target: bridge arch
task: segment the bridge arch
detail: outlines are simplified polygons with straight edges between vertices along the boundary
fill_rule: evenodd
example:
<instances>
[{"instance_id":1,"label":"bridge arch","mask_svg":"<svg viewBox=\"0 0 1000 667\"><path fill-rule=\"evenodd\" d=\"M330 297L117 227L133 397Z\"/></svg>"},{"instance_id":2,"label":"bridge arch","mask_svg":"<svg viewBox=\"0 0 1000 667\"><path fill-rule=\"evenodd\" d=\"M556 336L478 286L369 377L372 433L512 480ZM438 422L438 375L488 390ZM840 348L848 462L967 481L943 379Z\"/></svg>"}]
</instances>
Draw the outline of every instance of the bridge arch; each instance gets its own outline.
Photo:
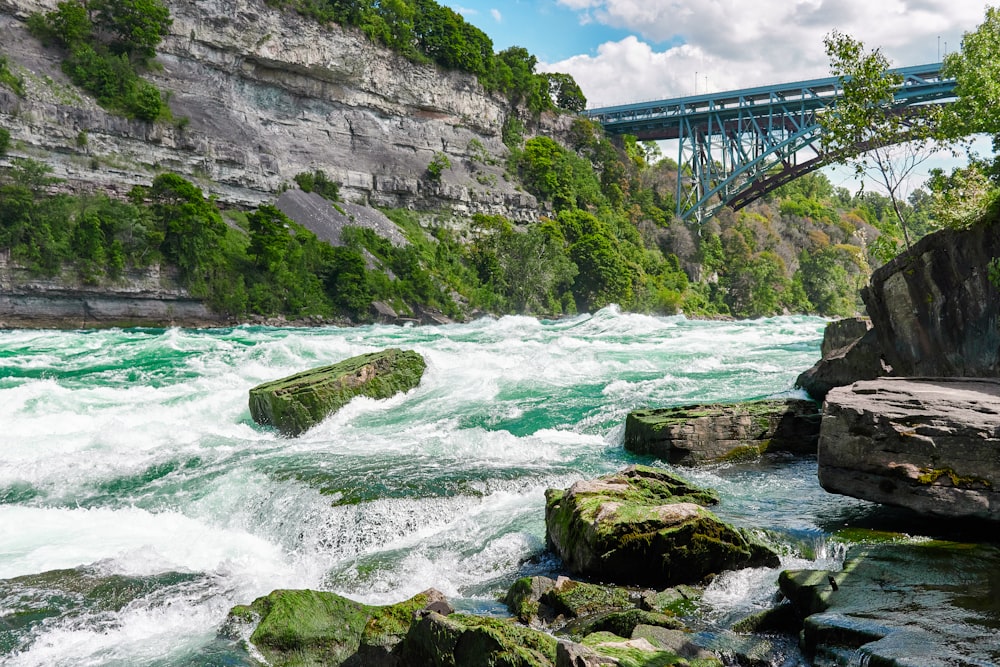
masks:
<instances>
[{"instance_id":1,"label":"bridge arch","mask_svg":"<svg viewBox=\"0 0 1000 667\"><path fill-rule=\"evenodd\" d=\"M677 140L679 175L676 195L677 215L685 220L704 221L724 205L739 209L787 182L834 161L837 156L823 152L819 142L822 132L817 116L834 105L844 92L839 76L805 81L588 110L586 116L601 123L608 134L631 134L642 140ZM954 96L955 81L941 77L941 62L926 65L893 69L903 78L894 95L894 106L901 110L921 104L946 102Z\"/></svg>"}]
</instances>

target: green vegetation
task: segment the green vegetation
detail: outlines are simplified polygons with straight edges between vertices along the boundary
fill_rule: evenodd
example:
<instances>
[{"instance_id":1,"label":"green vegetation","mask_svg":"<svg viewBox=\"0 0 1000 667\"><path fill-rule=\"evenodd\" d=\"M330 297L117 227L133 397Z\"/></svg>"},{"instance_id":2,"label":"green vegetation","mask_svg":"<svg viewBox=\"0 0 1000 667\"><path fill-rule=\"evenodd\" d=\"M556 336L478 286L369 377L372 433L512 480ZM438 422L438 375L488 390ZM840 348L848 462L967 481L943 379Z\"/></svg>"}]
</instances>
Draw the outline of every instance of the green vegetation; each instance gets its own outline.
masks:
<instances>
[{"instance_id":1,"label":"green vegetation","mask_svg":"<svg viewBox=\"0 0 1000 667\"><path fill-rule=\"evenodd\" d=\"M110 110L147 121L169 117L169 110L156 87L138 76L155 54L155 48L168 32L171 21L167 7L159 0L103 0L87 3L77 0L64 0L53 10L44 14L35 13L29 17L28 25L34 35L46 42L60 46L65 52L62 68L72 81L94 95L99 103Z\"/></svg>"},{"instance_id":2,"label":"green vegetation","mask_svg":"<svg viewBox=\"0 0 1000 667\"><path fill-rule=\"evenodd\" d=\"M20 97L24 97L24 85L23 78L12 71L8 60L6 56L0 56L0 84L10 88L14 93Z\"/></svg>"},{"instance_id":3,"label":"green vegetation","mask_svg":"<svg viewBox=\"0 0 1000 667\"><path fill-rule=\"evenodd\" d=\"M451 163L447 155L442 152L436 152L427 168L427 174L431 181L440 183L444 169L451 169Z\"/></svg>"},{"instance_id":4,"label":"green vegetation","mask_svg":"<svg viewBox=\"0 0 1000 667\"><path fill-rule=\"evenodd\" d=\"M335 202L339 200L339 183L332 181L324 171L317 170L311 173L305 172L297 174L294 179L299 188L305 192L313 192L330 201Z\"/></svg>"},{"instance_id":5,"label":"green vegetation","mask_svg":"<svg viewBox=\"0 0 1000 667\"><path fill-rule=\"evenodd\" d=\"M586 106L586 100L580 88L570 75L536 73L537 59L521 47L511 47L499 53L494 53L492 40L483 32L465 21L458 12L433 0L271 0L272 4L290 7L323 23L331 22L359 28L372 40L397 51L415 62L436 64L446 69L466 72L476 75L487 90L500 92L516 104L524 104L535 113L556 108L572 111L582 111Z\"/></svg>"}]
</instances>

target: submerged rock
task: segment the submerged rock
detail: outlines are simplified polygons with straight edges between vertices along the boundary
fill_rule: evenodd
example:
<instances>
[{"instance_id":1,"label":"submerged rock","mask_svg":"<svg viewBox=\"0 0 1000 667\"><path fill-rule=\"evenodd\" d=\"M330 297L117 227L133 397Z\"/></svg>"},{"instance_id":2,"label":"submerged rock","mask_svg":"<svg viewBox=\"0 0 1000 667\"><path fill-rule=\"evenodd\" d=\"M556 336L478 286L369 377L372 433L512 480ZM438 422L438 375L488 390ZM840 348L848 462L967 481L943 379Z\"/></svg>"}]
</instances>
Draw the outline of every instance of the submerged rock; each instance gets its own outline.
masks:
<instances>
[{"instance_id":1,"label":"submerged rock","mask_svg":"<svg viewBox=\"0 0 1000 667\"><path fill-rule=\"evenodd\" d=\"M546 492L546 536L549 546L560 556L571 571L618 583L660 586L699 581L711 573L753 566L777 566L778 558L774 552L745 533L721 521L703 506L718 502L714 494L696 487L664 470L641 466L633 466L621 472L596 479L578 482L566 491L549 488Z\"/></svg>"},{"instance_id":2,"label":"submerged rock","mask_svg":"<svg viewBox=\"0 0 1000 667\"><path fill-rule=\"evenodd\" d=\"M820 426L819 406L811 401L791 399L758 401L730 404L696 405L653 410L634 411L627 416L623 446L634 453L651 455L674 464L693 464L758 457L767 450L814 454Z\"/></svg>"},{"instance_id":3,"label":"submerged rock","mask_svg":"<svg viewBox=\"0 0 1000 667\"><path fill-rule=\"evenodd\" d=\"M842 571L785 571L779 578L780 589L805 619L801 641L808 654L822 657L822 664L849 664L845 659L854 656L850 663L893 666L926 665L995 665L1000 651L1000 592L997 575L1000 570L1000 549L994 546L936 542L909 544L872 544L851 546Z\"/></svg>"},{"instance_id":4,"label":"submerged rock","mask_svg":"<svg viewBox=\"0 0 1000 667\"><path fill-rule=\"evenodd\" d=\"M274 426L286 435L298 435L340 409L356 396L383 399L414 388L419 384L426 366L424 359L417 352L392 349L356 356L333 365L313 369L254 387L250 391L249 404L252 417L258 424Z\"/></svg>"},{"instance_id":5,"label":"submerged rock","mask_svg":"<svg viewBox=\"0 0 1000 667\"><path fill-rule=\"evenodd\" d=\"M826 400L818 453L818 473L820 484L829 491L881 503L911 508L921 513L943 517L968 517L1000 521L1000 379L920 379L882 378L832 390Z\"/></svg>"}]
</instances>

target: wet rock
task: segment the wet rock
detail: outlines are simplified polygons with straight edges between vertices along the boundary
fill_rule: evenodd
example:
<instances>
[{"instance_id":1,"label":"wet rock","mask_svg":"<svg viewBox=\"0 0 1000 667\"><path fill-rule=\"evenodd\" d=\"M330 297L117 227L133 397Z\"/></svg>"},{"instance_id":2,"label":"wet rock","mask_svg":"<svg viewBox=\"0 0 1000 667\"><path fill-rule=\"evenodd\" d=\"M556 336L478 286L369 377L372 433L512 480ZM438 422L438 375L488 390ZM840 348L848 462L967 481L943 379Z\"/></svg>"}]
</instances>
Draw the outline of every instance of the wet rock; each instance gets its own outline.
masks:
<instances>
[{"instance_id":1,"label":"wet rock","mask_svg":"<svg viewBox=\"0 0 1000 667\"><path fill-rule=\"evenodd\" d=\"M873 329L869 329L854 339L847 338L863 326L871 326L867 320L857 318L829 323L824 339L822 357L814 366L798 376L794 385L807 391L812 398L818 401L823 401L829 391L835 387L846 386L860 380L868 380L889 375L892 370L884 363L877 334ZM853 324L839 326L831 333L831 328L842 322L849 322Z\"/></svg>"},{"instance_id":2,"label":"wet rock","mask_svg":"<svg viewBox=\"0 0 1000 667\"><path fill-rule=\"evenodd\" d=\"M715 663L719 663L718 657L695 642L691 633L680 630L648 625L637 625L631 634L631 639L645 639L656 648L676 654L683 659L705 661L706 666Z\"/></svg>"},{"instance_id":3,"label":"wet rock","mask_svg":"<svg viewBox=\"0 0 1000 667\"><path fill-rule=\"evenodd\" d=\"M513 667L550 667L556 663L556 640L551 636L502 619L454 614L447 616L430 611L414 622L397 650L403 665L471 666L480 665L509 665Z\"/></svg>"},{"instance_id":4,"label":"wet rock","mask_svg":"<svg viewBox=\"0 0 1000 667\"><path fill-rule=\"evenodd\" d=\"M937 542L910 544L867 544L850 547L843 571L786 571L778 578L781 590L805 619L802 635L803 648L825 664L844 664L836 661L852 654L864 664L895 666L922 665L994 665L1000 652L1000 549L995 546Z\"/></svg>"},{"instance_id":5,"label":"wet rock","mask_svg":"<svg viewBox=\"0 0 1000 667\"><path fill-rule=\"evenodd\" d=\"M634 608L626 610L612 611L587 615L569 623L561 629L560 633L575 637L585 637L598 632L609 632L619 636L630 637L637 626L646 626L679 631L685 627L684 623L677 618L663 614Z\"/></svg>"},{"instance_id":6,"label":"wet rock","mask_svg":"<svg viewBox=\"0 0 1000 667\"><path fill-rule=\"evenodd\" d=\"M1000 256L1000 224L991 221L966 230L943 230L924 237L909 250L874 272L869 286L861 292L887 362L896 376L951 377L1000 377L1000 291L989 281L988 266L995 257Z\"/></svg>"},{"instance_id":7,"label":"wet rock","mask_svg":"<svg viewBox=\"0 0 1000 667\"><path fill-rule=\"evenodd\" d=\"M567 641L558 641L556 667L599 667L603 665L618 665L619 663L616 659L602 655L592 649L581 644Z\"/></svg>"},{"instance_id":8,"label":"wet rock","mask_svg":"<svg viewBox=\"0 0 1000 667\"><path fill-rule=\"evenodd\" d=\"M967 517L1000 521L1000 379L920 379L882 378L832 390L826 400L818 453L818 474L821 485L829 491L886 504L907 507L924 514L945 517Z\"/></svg>"},{"instance_id":9,"label":"wet rock","mask_svg":"<svg viewBox=\"0 0 1000 667\"><path fill-rule=\"evenodd\" d=\"M690 664L688 659L671 650L660 648L648 639L644 637L625 638L608 632L599 632L588 636L582 641L583 645L602 655L615 659L619 665L655 665L667 667L675 665L679 667ZM721 666L721 662L713 656L698 663L704 667Z\"/></svg>"},{"instance_id":10,"label":"wet rock","mask_svg":"<svg viewBox=\"0 0 1000 667\"><path fill-rule=\"evenodd\" d=\"M251 605L234 607L230 612L224 627L252 626L249 641L273 667L297 665L342 665L353 659L354 664L402 665L397 656L398 646L410 630L415 616L423 610L446 603L440 592L431 589L399 604L382 607L367 606L332 593L307 590L278 590L256 600ZM433 615L434 611L423 611Z\"/></svg>"},{"instance_id":11,"label":"wet rock","mask_svg":"<svg viewBox=\"0 0 1000 667\"><path fill-rule=\"evenodd\" d=\"M623 446L634 453L651 455L674 464L692 465L710 462L758 458L765 451L780 451L815 454L820 422L819 406L811 401L790 399L759 401L729 404L695 405L653 410L634 411L627 416Z\"/></svg>"},{"instance_id":12,"label":"wet rock","mask_svg":"<svg viewBox=\"0 0 1000 667\"><path fill-rule=\"evenodd\" d=\"M522 623L529 625L540 617L547 618L555 617L555 613L543 600L548 592L555 587L556 581L550 578L541 576L523 577L519 579L511 586L506 595L504 601L511 613Z\"/></svg>"},{"instance_id":13,"label":"wet rock","mask_svg":"<svg viewBox=\"0 0 1000 667\"><path fill-rule=\"evenodd\" d=\"M258 424L271 425L288 435L298 435L340 409L356 396L366 396L377 399L387 398L401 392L409 391L418 385L427 364L417 352L392 349L356 356L333 365L317 368L257 386L250 390L249 404L252 417Z\"/></svg>"},{"instance_id":14,"label":"wet rock","mask_svg":"<svg viewBox=\"0 0 1000 667\"><path fill-rule=\"evenodd\" d=\"M560 556L571 571L619 583L658 586L700 581L708 575L730 569L778 564L777 554L747 534L722 522L703 506L717 502L714 494L695 487L666 471L642 466L633 466L621 472L596 479L578 482L567 490L549 489L546 493L546 535L549 546Z\"/></svg>"}]
</instances>

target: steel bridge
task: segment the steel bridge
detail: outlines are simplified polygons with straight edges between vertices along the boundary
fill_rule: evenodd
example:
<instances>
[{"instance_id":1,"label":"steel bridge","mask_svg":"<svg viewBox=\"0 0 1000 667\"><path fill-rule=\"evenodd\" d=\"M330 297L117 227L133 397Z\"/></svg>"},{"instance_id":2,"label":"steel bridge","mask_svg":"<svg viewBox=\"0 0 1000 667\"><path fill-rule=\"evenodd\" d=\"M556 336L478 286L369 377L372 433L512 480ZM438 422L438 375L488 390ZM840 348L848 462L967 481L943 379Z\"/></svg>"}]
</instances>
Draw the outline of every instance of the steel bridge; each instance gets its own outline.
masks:
<instances>
[{"instance_id":1,"label":"steel bridge","mask_svg":"<svg viewBox=\"0 0 1000 667\"><path fill-rule=\"evenodd\" d=\"M843 90L840 76L820 79L588 110L584 115L601 123L608 134L631 134L642 140L677 140L679 172L676 197L677 215L684 219L705 220L725 205L738 209L797 177L831 162L835 156L824 153L818 141L822 132L817 115L835 105ZM896 107L902 108L930 103L943 103L954 97L955 81L941 77L941 62L891 70L903 78L894 95Z\"/></svg>"}]
</instances>

